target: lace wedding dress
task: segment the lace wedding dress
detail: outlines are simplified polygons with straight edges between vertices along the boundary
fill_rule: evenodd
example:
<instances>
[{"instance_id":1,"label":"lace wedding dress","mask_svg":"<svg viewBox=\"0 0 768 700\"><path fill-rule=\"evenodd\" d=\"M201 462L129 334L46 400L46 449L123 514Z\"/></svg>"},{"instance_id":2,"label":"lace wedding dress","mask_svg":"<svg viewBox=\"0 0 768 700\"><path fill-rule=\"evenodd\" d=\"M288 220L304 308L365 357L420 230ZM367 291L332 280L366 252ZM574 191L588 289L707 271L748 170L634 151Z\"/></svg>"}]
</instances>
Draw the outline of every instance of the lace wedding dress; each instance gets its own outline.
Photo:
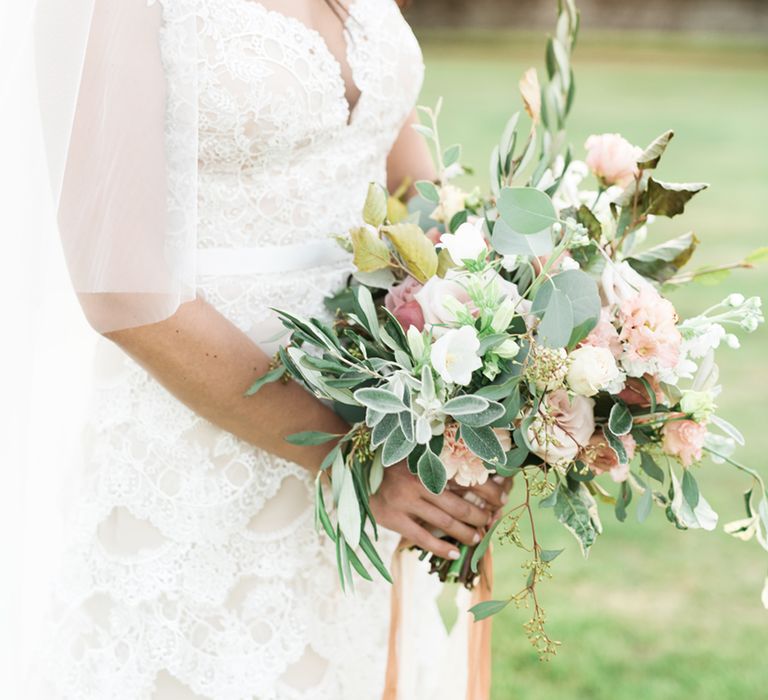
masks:
<instances>
[{"instance_id":1,"label":"lace wedding dress","mask_svg":"<svg viewBox=\"0 0 768 700\"><path fill-rule=\"evenodd\" d=\"M172 700L190 698L222 700L372 700L382 693L389 621L389 585L381 581L359 584L354 595L343 595L338 584L333 545L314 530L312 477L297 465L254 448L205 421L178 401L121 351L104 341L97 354L95 405L87 432L86 480L75 508L74 534L61 580L57 628L47 674L55 685L49 697L85 700ZM323 315L323 298L343 284L351 265L326 238L358 224L368 181L386 182L385 159L419 92L423 71L419 47L393 0L353 0L346 19L347 63L361 97L350 107L342 67L321 35L299 21L253 0L206 0L195 7L200 43L199 72L198 293L271 353L278 325L269 306L305 315ZM174 52L175 2L164 0L163 53ZM379 548L391 555L397 538L386 532Z\"/></svg>"}]
</instances>

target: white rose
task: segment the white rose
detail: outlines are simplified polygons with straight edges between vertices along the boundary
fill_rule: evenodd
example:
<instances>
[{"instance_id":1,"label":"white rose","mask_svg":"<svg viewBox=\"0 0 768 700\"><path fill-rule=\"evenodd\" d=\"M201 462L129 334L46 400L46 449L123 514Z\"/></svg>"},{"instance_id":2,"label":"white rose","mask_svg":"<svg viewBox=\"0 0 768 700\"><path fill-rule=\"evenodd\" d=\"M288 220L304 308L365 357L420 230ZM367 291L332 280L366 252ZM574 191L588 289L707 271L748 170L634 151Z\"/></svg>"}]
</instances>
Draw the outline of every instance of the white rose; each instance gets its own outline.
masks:
<instances>
[{"instance_id":1,"label":"white rose","mask_svg":"<svg viewBox=\"0 0 768 700\"><path fill-rule=\"evenodd\" d=\"M607 348L585 345L575 350L570 354L567 375L567 382L573 392L582 396L592 396L616 383L621 380L621 372L611 351Z\"/></svg>"},{"instance_id":2,"label":"white rose","mask_svg":"<svg viewBox=\"0 0 768 700\"><path fill-rule=\"evenodd\" d=\"M478 354L480 343L474 328L470 326L464 326L458 329L451 329L435 341L431 350L431 364L445 382L466 385L470 383L472 373L482 366L482 361Z\"/></svg>"},{"instance_id":3,"label":"white rose","mask_svg":"<svg viewBox=\"0 0 768 700\"><path fill-rule=\"evenodd\" d=\"M443 234L440 239L441 244L447 249L454 263L459 266L463 266L465 260L475 260L482 254L486 253L488 249L481 225L475 225L465 221L453 234L449 233Z\"/></svg>"}]
</instances>

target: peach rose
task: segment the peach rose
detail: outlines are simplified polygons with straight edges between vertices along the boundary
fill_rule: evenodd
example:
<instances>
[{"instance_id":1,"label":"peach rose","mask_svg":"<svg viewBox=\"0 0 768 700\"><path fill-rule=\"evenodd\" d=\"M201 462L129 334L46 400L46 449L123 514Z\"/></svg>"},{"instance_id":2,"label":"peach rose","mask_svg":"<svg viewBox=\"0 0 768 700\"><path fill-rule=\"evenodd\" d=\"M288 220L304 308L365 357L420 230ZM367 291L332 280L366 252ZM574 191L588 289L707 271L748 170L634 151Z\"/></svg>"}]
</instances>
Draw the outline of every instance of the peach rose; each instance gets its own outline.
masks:
<instances>
[{"instance_id":1,"label":"peach rose","mask_svg":"<svg viewBox=\"0 0 768 700\"><path fill-rule=\"evenodd\" d=\"M665 453L679 460L682 465L686 467L701 459L705 439L707 434L706 425L690 420L672 420L665 424L662 430L662 448Z\"/></svg>"},{"instance_id":2,"label":"peach rose","mask_svg":"<svg viewBox=\"0 0 768 700\"><path fill-rule=\"evenodd\" d=\"M633 179L638 172L637 161L642 152L641 148L633 145L617 133L608 133L600 135L593 135L588 138L585 144L587 150L586 163L604 186L617 185L625 188Z\"/></svg>"},{"instance_id":3,"label":"peach rose","mask_svg":"<svg viewBox=\"0 0 768 700\"><path fill-rule=\"evenodd\" d=\"M445 466L448 478L453 479L460 486L468 487L485 483L492 472L484 465L483 461L470 451L463 439L457 438L458 428L458 423L450 423L445 427L443 448L439 457ZM505 452L509 451L512 447L510 431L498 428L493 430L498 438Z\"/></svg>"},{"instance_id":4,"label":"peach rose","mask_svg":"<svg viewBox=\"0 0 768 700\"><path fill-rule=\"evenodd\" d=\"M387 293L384 300L385 306L395 317L406 331L411 326L415 326L420 332L424 326L424 317L421 307L415 297L416 293L422 289L422 285L415 279L408 276L404 281L390 289Z\"/></svg>"},{"instance_id":5,"label":"peach rose","mask_svg":"<svg viewBox=\"0 0 768 700\"><path fill-rule=\"evenodd\" d=\"M581 448L587 445L595 429L594 412L594 400L581 396L570 397L565 389L559 389L546 395L542 405L542 413L533 422L528 431L527 437L534 453L549 464L558 465L569 463L575 459Z\"/></svg>"},{"instance_id":6,"label":"peach rose","mask_svg":"<svg viewBox=\"0 0 768 700\"><path fill-rule=\"evenodd\" d=\"M579 458L596 474L609 473L612 479L618 483L626 480L629 473L629 463L634 457L636 449L636 442L630 434L619 437L627 454L627 462L621 463L616 453L609 445L602 431L596 431L590 439L588 445L580 451Z\"/></svg>"}]
</instances>

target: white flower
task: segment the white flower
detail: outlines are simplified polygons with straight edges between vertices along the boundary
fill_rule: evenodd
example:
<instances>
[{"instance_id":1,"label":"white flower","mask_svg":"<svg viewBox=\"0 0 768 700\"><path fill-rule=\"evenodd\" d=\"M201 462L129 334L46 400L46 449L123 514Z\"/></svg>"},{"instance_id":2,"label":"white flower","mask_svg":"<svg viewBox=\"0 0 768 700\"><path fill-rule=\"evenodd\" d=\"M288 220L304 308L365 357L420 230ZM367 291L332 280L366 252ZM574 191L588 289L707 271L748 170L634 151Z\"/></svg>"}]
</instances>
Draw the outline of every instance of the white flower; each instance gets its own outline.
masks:
<instances>
[{"instance_id":1,"label":"white flower","mask_svg":"<svg viewBox=\"0 0 768 700\"><path fill-rule=\"evenodd\" d=\"M561 262L560 266L562 271L572 270L576 270L580 269L580 265L577 261L570 257L564 257Z\"/></svg>"},{"instance_id":2,"label":"white flower","mask_svg":"<svg viewBox=\"0 0 768 700\"><path fill-rule=\"evenodd\" d=\"M465 208L465 193L459 188L453 185L448 184L441 187L439 193L440 197L439 204L431 214L430 217L436 221L445 223L449 223L453 216Z\"/></svg>"},{"instance_id":3,"label":"white flower","mask_svg":"<svg viewBox=\"0 0 768 700\"><path fill-rule=\"evenodd\" d=\"M570 353L567 381L572 391L582 396L592 396L603 390L610 388L615 389L614 385L622 383L624 378L610 349L588 345L584 345Z\"/></svg>"},{"instance_id":4,"label":"white flower","mask_svg":"<svg viewBox=\"0 0 768 700\"><path fill-rule=\"evenodd\" d=\"M480 343L474 328L470 326L464 326L458 329L452 329L448 331L433 344L431 352L432 365L444 381L462 385L470 384L472 373L482 366L482 361L478 354Z\"/></svg>"},{"instance_id":5,"label":"white flower","mask_svg":"<svg viewBox=\"0 0 768 700\"><path fill-rule=\"evenodd\" d=\"M448 250L453 261L456 265L463 266L465 260L475 260L482 254L486 253L488 249L481 225L474 225L466 221L458 228L454 234L448 233L442 235L440 239L441 244Z\"/></svg>"}]
</instances>

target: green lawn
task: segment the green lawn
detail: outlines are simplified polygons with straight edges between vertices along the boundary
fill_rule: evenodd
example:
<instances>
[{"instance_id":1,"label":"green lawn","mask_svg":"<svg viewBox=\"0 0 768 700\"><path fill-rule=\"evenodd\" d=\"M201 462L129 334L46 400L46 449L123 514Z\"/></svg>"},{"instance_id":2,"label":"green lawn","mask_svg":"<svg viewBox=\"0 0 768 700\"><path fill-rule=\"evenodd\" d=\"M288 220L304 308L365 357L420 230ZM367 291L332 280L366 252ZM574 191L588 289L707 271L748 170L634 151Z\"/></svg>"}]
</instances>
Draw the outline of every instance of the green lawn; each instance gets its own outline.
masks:
<instances>
[{"instance_id":1,"label":"green lawn","mask_svg":"<svg viewBox=\"0 0 768 700\"><path fill-rule=\"evenodd\" d=\"M642 526L631 515L623 525L605 511L603 519L608 531L584 563L573 540L545 513L542 541L547 548L568 547L554 565L555 578L542 587L552 635L564 642L559 655L547 665L539 662L521 631L526 612L508 609L496 618L494 642L494 700L675 700L686 698L727 700L768 698L768 614L758 598L768 566L768 555L755 544L736 541L721 532L677 532L657 509ZM690 203L688 214L656 228L661 234L694 230L704 243L696 259L701 264L736 259L768 241L765 211L768 177L768 45L716 38L696 40L632 35L583 38L575 58L577 97L569 128L577 156L583 156L583 142L588 134L616 130L641 146L669 127L677 132L660 171L661 180L708 181L712 187ZM520 34L455 34L434 32L422 35L427 71L422 103L431 104L444 95L443 141L464 143L465 161L477 168L476 183L486 184L487 157L509 114L518 107L517 77L531 64L541 68L543 37ZM744 340L742 351L721 351L721 371L727 390L720 400L721 414L742 428L749 442L738 457L768 474L766 409L768 334L764 328ZM732 291L768 296L766 268L736 274L719 287L691 286L673 298L682 314L689 316ZM740 516L740 493L747 482L726 467L707 464L696 474L704 492L724 522ZM498 549L496 594L512 593L521 586L520 558L513 547Z\"/></svg>"}]
</instances>

